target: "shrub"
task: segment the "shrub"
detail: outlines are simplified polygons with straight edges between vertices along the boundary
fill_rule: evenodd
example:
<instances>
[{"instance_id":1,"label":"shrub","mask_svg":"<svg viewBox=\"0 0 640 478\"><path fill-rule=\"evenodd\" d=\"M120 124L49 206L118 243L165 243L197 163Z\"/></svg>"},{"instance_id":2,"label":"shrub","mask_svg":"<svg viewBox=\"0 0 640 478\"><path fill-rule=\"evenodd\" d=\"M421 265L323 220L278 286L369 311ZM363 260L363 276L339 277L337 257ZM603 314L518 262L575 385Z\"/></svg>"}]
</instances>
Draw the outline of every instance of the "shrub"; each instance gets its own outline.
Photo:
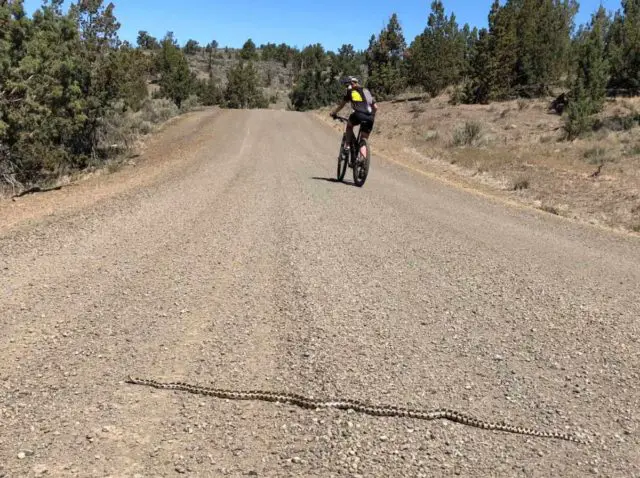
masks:
<instances>
[{"instance_id":1,"label":"shrub","mask_svg":"<svg viewBox=\"0 0 640 478\"><path fill-rule=\"evenodd\" d=\"M463 127L459 128L454 132L453 141L454 146L467 146L475 144L480 139L482 127L479 122L473 121L466 121Z\"/></svg>"},{"instance_id":2,"label":"shrub","mask_svg":"<svg viewBox=\"0 0 640 478\"><path fill-rule=\"evenodd\" d=\"M559 215L560 213L558 209L554 206L550 205L543 205L538 208L545 212L555 215Z\"/></svg>"},{"instance_id":3,"label":"shrub","mask_svg":"<svg viewBox=\"0 0 640 478\"><path fill-rule=\"evenodd\" d=\"M426 130L424 137L425 141L433 141L438 139L439 138L439 134L437 130L428 130L427 132Z\"/></svg>"},{"instance_id":4,"label":"shrub","mask_svg":"<svg viewBox=\"0 0 640 478\"><path fill-rule=\"evenodd\" d=\"M591 163L597 164L601 164L605 161L606 151L603 147L596 147L588 150L584 152L583 157Z\"/></svg>"},{"instance_id":5,"label":"shrub","mask_svg":"<svg viewBox=\"0 0 640 478\"><path fill-rule=\"evenodd\" d=\"M528 178L521 177L516 180L513 185L512 188L514 191L527 189L530 187L530 183Z\"/></svg>"},{"instance_id":6,"label":"shrub","mask_svg":"<svg viewBox=\"0 0 640 478\"><path fill-rule=\"evenodd\" d=\"M157 124L165 121L179 114L178 108L174 102L165 98L146 100L141 110L143 119L153 124Z\"/></svg>"},{"instance_id":7,"label":"shrub","mask_svg":"<svg viewBox=\"0 0 640 478\"><path fill-rule=\"evenodd\" d=\"M449 104L456 106L465 102L466 98L465 89L463 85L458 85L452 89L449 99Z\"/></svg>"},{"instance_id":8,"label":"shrub","mask_svg":"<svg viewBox=\"0 0 640 478\"><path fill-rule=\"evenodd\" d=\"M565 122L564 128L567 135L567 139L571 140L582 136L593 129L594 120L591 116L593 109L588 98L583 97L579 97L572 101L571 101L567 110L568 112Z\"/></svg>"},{"instance_id":9,"label":"shrub","mask_svg":"<svg viewBox=\"0 0 640 478\"><path fill-rule=\"evenodd\" d=\"M182 113L190 111L196 108L201 105L199 98L195 95L190 95L187 99L186 98L182 104L181 103L180 112Z\"/></svg>"}]
</instances>

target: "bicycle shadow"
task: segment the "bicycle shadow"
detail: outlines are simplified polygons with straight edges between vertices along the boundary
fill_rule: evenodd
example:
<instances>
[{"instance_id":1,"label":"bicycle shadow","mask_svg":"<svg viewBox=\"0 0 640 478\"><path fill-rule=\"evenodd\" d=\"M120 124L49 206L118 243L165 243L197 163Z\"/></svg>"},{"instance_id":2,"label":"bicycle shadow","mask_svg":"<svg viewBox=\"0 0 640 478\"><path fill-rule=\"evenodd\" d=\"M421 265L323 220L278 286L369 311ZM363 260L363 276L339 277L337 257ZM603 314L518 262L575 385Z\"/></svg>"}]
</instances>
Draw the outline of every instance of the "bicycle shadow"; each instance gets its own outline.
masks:
<instances>
[{"instance_id":1,"label":"bicycle shadow","mask_svg":"<svg viewBox=\"0 0 640 478\"><path fill-rule=\"evenodd\" d=\"M355 186L355 184L353 181L347 180L340 181L335 178L331 177L332 178L326 177L315 177L315 176L310 179L316 180L320 180L333 183L341 183L350 186Z\"/></svg>"}]
</instances>

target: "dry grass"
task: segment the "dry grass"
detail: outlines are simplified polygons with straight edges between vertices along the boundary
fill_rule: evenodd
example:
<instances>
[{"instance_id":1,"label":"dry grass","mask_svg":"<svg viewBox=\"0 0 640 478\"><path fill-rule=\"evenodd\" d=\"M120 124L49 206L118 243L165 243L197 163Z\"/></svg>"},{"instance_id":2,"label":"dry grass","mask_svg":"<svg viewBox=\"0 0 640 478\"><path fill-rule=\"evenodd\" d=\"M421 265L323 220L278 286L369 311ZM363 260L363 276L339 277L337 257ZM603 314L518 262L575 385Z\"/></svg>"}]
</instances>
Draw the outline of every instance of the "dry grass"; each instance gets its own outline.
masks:
<instances>
[{"instance_id":1,"label":"dry grass","mask_svg":"<svg viewBox=\"0 0 640 478\"><path fill-rule=\"evenodd\" d=\"M607 159L607 150L601 146L597 146L586 150L583 154L584 158L588 160L590 163L597 164L603 164Z\"/></svg>"}]
</instances>

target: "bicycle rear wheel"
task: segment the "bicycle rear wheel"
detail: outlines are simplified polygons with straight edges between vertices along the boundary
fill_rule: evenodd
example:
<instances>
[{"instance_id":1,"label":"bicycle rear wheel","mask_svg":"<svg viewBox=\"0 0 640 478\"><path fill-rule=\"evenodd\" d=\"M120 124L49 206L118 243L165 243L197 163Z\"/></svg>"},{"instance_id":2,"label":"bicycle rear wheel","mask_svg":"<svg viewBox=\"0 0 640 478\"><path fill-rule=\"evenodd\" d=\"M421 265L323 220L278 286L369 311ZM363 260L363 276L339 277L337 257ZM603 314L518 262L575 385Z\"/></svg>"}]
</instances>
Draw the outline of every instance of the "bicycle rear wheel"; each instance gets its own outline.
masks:
<instances>
[{"instance_id":1,"label":"bicycle rear wheel","mask_svg":"<svg viewBox=\"0 0 640 478\"><path fill-rule=\"evenodd\" d=\"M346 171L349 158L349 152L345 151L343 145L346 137L344 134L342 140L340 144L340 150L338 155L337 172L337 181L343 181Z\"/></svg>"},{"instance_id":2,"label":"bicycle rear wheel","mask_svg":"<svg viewBox=\"0 0 640 478\"><path fill-rule=\"evenodd\" d=\"M365 182L368 175L370 162L370 149L368 143L366 139L361 139L359 147L357 154L357 158L354 164L353 171L354 182L356 186L361 187L363 186ZM361 151L362 146L365 146L367 152L366 157L363 157L360 151Z\"/></svg>"}]
</instances>

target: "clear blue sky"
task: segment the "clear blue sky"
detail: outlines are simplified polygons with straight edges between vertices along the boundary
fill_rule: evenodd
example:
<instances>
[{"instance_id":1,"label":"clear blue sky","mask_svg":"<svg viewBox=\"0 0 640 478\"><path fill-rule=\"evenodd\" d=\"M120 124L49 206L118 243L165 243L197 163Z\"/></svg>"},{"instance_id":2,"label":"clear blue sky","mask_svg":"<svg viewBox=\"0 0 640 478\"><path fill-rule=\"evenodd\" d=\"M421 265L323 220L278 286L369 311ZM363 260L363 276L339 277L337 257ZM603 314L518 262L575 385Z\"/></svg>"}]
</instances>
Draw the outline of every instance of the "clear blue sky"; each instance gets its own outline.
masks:
<instances>
[{"instance_id":1,"label":"clear blue sky","mask_svg":"<svg viewBox=\"0 0 640 478\"><path fill-rule=\"evenodd\" d=\"M306 45L319 42L328 50L337 50L342 44L351 43L357 49L366 49L370 35L377 34L386 24L392 13L397 13L408 44L425 28L431 0L371 0L356 2L328 0L112 0L116 7L116 15L122 26L118 36L135 44L138 30L144 30L159 38L171 30L182 45L191 37L203 44L215 39L221 46L240 47L249 37L258 45L269 42L284 43L301 48ZM460 25L466 23L480 27L486 26L491 0L443 0L447 14L454 12ZM620 0L580 0L580 11L576 20L578 25L587 21L601 3L607 10L614 11L620 8ZM42 4L41 0L26 0L25 4L29 15Z\"/></svg>"}]
</instances>

